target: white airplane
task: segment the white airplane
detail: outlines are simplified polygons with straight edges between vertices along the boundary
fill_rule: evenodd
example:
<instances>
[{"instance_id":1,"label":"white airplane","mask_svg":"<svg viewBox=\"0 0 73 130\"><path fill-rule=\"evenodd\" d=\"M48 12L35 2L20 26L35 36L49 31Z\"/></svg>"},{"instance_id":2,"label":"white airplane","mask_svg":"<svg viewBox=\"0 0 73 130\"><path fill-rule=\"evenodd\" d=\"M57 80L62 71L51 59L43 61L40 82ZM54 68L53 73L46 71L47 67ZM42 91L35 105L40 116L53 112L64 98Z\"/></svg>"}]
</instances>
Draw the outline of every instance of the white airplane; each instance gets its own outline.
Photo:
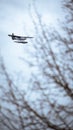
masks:
<instances>
[{"instance_id":1,"label":"white airplane","mask_svg":"<svg viewBox=\"0 0 73 130\"><path fill-rule=\"evenodd\" d=\"M24 41L29 38L34 38L32 37L26 36L22 36L14 35L14 33L10 34L7 35L13 39L11 40L19 40L14 42L19 43L27 43L27 41Z\"/></svg>"}]
</instances>

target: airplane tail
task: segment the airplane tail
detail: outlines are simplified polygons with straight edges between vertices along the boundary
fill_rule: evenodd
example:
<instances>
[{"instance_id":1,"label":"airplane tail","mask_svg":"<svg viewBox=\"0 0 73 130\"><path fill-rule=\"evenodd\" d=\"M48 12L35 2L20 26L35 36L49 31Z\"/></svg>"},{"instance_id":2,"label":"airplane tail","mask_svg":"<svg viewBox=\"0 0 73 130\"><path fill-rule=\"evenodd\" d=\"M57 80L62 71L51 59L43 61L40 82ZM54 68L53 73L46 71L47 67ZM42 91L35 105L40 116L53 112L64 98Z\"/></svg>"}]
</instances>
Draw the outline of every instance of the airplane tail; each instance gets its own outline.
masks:
<instances>
[{"instance_id":1,"label":"airplane tail","mask_svg":"<svg viewBox=\"0 0 73 130\"><path fill-rule=\"evenodd\" d=\"M9 33L8 36L11 36Z\"/></svg>"}]
</instances>

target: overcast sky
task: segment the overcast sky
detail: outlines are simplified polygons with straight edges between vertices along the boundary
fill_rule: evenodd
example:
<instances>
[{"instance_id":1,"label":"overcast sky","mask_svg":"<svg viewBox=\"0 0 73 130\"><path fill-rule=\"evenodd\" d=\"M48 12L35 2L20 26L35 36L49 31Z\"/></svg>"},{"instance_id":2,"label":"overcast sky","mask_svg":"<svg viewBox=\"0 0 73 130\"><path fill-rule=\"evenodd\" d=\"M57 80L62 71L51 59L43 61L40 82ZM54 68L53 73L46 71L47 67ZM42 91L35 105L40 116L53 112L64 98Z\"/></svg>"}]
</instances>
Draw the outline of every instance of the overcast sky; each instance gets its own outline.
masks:
<instances>
[{"instance_id":1,"label":"overcast sky","mask_svg":"<svg viewBox=\"0 0 73 130\"><path fill-rule=\"evenodd\" d=\"M34 14L33 2L35 2L36 7L38 12L41 14L43 22L46 24L53 23L51 24L56 25L56 21L58 18L62 18L61 6L60 4L61 0L20 0L0 0L0 50L2 55L3 55L5 63L7 67L10 71L18 71L22 69L22 62L18 59L20 58L18 57L23 55L23 46L25 46L24 47L26 51L27 46L30 46L31 42L30 40L29 43L25 45L23 45L20 44L20 45L14 43L8 36L9 33L10 35L13 31L16 34L20 35L24 35L35 36L33 29L31 17L30 19L29 15L30 13L29 9L29 5L31 5L31 8L32 16L35 17ZM27 74L28 69L25 63L25 71ZM26 57L26 54L25 55Z\"/></svg>"}]
</instances>

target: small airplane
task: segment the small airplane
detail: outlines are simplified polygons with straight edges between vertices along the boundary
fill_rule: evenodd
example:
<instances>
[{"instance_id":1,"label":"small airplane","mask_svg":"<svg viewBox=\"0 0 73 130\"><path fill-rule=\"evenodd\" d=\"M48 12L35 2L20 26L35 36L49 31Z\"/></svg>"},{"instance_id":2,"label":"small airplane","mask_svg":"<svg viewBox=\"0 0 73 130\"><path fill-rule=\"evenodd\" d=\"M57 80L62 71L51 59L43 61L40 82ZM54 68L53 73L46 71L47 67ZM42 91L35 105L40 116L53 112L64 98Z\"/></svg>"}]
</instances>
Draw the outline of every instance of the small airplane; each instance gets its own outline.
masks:
<instances>
[{"instance_id":1,"label":"small airplane","mask_svg":"<svg viewBox=\"0 0 73 130\"><path fill-rule=\"evenodd\" d=\"M14 33L10 34L7 35L12 38L13 41L14 39L16 43L27 43L29 42L25 41L26 39L33 38L33 37L26 36L22 36L14 35ZM19 41L16 41L17 40Z\"/></svg>"}]
</instances>

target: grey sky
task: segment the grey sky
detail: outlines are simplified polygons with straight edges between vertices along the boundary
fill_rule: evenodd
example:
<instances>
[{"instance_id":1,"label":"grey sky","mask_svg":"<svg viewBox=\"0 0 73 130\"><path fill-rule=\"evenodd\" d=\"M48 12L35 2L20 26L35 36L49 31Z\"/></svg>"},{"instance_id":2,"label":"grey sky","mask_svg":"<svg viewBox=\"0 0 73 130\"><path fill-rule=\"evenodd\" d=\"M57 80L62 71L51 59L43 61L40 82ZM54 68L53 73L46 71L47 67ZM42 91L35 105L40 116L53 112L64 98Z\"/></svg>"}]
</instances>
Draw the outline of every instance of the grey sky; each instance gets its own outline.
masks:
<instances>
[{"instance_id":1,"label":"grey sky","mask_svg":"<svg viewBox=\"0 0 73 130\"><path fill-rule=\"evenodd\" d=\"M11 71L20 70L22 69L22 66L21 62L18 57L23 55L23 45L14 44L14 43L8 36L8 34L13 32L17 34L24 35L28 34L30 35L34 35L33 30L32 24L31 20L29 16L29 5L30 3L31 7L33 18L34 16L33 10L34 11L32 3L35 1L36 7L39 13L41 14L43 22L47 23L45 24L51 23L55 25L57 18L63 17L62 16L61 10L60 3L61 0L29 0L21 0L23 1L17 0L1 0L0 3L0 49L3 56L8 69L13 70ZM25 45L25 51L29 44L29 46L31 46L30 43L31 45L30 41L28 45ZM29 69L24 69L27 70ZM25 55L26 57L26 54ZM27 74L27 71L26 72Z\"/></svg>"}]
</instances>

